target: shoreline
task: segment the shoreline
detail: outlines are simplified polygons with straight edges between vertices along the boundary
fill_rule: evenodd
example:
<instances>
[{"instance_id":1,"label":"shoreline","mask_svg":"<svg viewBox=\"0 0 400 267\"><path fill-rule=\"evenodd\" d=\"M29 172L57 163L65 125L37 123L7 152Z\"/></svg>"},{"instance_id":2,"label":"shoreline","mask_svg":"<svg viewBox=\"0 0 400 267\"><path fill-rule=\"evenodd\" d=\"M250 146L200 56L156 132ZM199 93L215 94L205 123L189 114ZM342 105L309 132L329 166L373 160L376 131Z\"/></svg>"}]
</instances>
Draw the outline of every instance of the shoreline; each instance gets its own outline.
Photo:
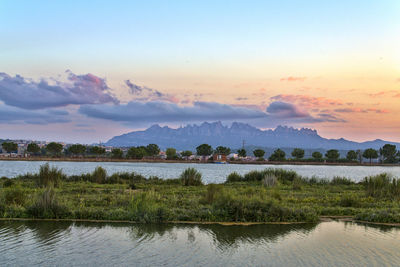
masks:
<instances>
[{"instance_id":1,"label":"shoreline","mask_svg":"<svg viewBox=\"0 0 400 267\"><path fill-rule=\"evenodd\" d=\"M199 225L210 225L233 226L242 226L265 225L282 225L305 224L314 224L309 222L224 222L190 221L166 221L164 222L160 222L155 224L176 224ZM49 219L27 218L0 218L0 221L33 221L42 222L40 221L49 222L76 222L99 223L113 223L136 224L142 224L144 223L134 221L124 220L104 220L82 219ZM359 220L355 220L353 216L320 216L319 221L314 223L315 224L326 222L335 221L350 222L364 224L370 224L375 225L396 227L400 227L400 223L387 223L371 222Z\"/></svg>"},{"instance_id":2,"label":"shoreline","mask_svg":"<svg viewBox=\"0 0 400 267\"><path fill-rule=\"evenodd\" d=\"M44 157L11 158L5 157L0 157L0 161L33 161L31 162L39 161L62 162L112 162L135 163L163 163L202 164L216 164L212 162L206 162L195 160L173 160L151 159L138 160L132 159L122 159L100 158L72 158L64 157L60 158ZM367 163L363 164L357 163L326 162L300 162L286 161L282 162L260 161L229 161L225 164L260 165L305 165L328 166L352 166L375 167L400 167L400 164L389 164L373 163L371 164Z\"/></svg>"}]
</instances>

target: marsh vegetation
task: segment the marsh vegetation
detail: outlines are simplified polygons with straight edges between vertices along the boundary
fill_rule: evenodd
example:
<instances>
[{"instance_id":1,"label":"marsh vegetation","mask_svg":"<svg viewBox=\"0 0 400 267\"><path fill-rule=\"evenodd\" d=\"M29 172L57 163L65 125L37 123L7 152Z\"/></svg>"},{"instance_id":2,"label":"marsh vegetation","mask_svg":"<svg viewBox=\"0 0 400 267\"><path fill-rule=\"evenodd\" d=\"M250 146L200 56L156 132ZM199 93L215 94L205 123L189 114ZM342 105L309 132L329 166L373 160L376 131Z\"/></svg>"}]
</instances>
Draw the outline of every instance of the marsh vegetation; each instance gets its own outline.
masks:
<instances>
[{"instance_id":1,"label":"marsh vegetation","mask_svg":"<svg viewBox=\"0 0 400 267\"><path fill-rule=\"evenodd\" d=\"M51 218L113 220L123 220L139 222L160 222L183 221L214 222L317 222L321 216L351 216L362 221L400 223L400 180L385 174L366 178L357 184L348 178L336 177L330 180L313 177L302 177L295 172L281 169L267 169L259 171L252 171L244 175L232 172L223 184L203 184L201 174L196 169L187 169L177 179L161 179L157 177L146 177L132 172L116 173L109 175L102 167L98 167L91 173L67 176L59 169L43 164L38 174L26 174L13 179L0 178L0 218Z\"/></svg>"}]
</instances>

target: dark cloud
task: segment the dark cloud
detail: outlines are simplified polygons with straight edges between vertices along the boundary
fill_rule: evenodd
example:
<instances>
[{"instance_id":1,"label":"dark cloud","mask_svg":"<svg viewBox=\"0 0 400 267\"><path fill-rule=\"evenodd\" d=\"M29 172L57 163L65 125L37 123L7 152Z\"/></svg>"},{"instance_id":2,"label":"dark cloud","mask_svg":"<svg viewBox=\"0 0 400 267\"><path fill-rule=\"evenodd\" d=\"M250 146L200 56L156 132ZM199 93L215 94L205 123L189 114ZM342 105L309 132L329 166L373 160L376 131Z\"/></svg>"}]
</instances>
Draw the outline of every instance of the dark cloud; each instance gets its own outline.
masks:
<instances>
[{"instance_id":1,"label":"dark cloud","mask_svg":"<svg viewBox=\"0 0 400 267\"><path fill-rule=\"evenodd\" d=\"M61 110L51 110L53 109L42 111L44 110L36 111L29 111L10 106L0 105L0 123L14 123L37 124L41 124L62 123L66 123L71 121L68 117L68 112Z\"/></svg>"},{"instance_id":2,"label":"dark cloud","mask_svg":"<svg viewBox=\"0 0 400 267\"><path fill-rule=\"evenodd\" d=\"M94 118L123 122L125 124L150 123L167 123L176 122L183 123L203 121L212 121L216 120L227 121L255 120L268 122L285 120L287 122L295 121L313 123L326 121L323 117L314 117L305 112L300 111L297 107L291 104L282 102L274 102L269 105L265 112L259 109L240 106L223 104L212 102L195 102L190 106L181 106L174 103L159 101L148 102L132 101L126 104L114 105L84 105L80 107L79 113ZM333 118L328 118L330 122Z\"/></svg>"},{"instance_id":3,"label":"dark cloud","mask_svg":"<svg viewBox=\"0 0 400 267\"><path fill-rule=\"evenodd\" d=\"M117 99L111 95L105 80L91 74L77 75L67 70L68 77L66 82L54 80L50 81L42 79L38 82L27 79L19 75L12 77L5 73L0 73L0 100L7 105L31 110L38 109L42 109L54 107L61 107L73 104L79 105L86 104L118 103Z\"/></svg>"},{"instance_id":4,"label":"dark cloud","mask_svg":"<svg viewBox=\"0 0 400 267\"><path fill-rule=\"evenodd\" d=\"M259 110L250 109L211 102L196 102L191 106L182 106L172 103L158 101L150 102L131 101L129 103L121 105L89 105L81 106L79 112L90 117L125 122L180 122L195 121L218 120L245 119L248 118L258 118L265 117L266 113Z\"/></svg>"},{"instance_id":5,"label":"dark cloud","mask_svg":"<svg viewBox=\"0 0 400 267\"><path fill-rule=\"evenodd\" d=\"M125 83L130 90L130 93L135 96L136 96L135 100L146 101L155 101L160 100L172 102L176 102L173 96L166 94L163 93L155 89L144 86L141 86L133 83L129 80L125 80Z\"/></svg>"},{"instance_id":6,"label":"dark cloud","mask_svg":"<svg viewBox=\"0 0 400 267\"><path fill-rule=\"evenodd\" d=\"M303 118L311 116L307 113L300 110L294 105L293 104L279 101L274 101L276 102L272 102L267 108L266 111L270 114L278 117L289 118Z\"/></svg>"}]
</instances>

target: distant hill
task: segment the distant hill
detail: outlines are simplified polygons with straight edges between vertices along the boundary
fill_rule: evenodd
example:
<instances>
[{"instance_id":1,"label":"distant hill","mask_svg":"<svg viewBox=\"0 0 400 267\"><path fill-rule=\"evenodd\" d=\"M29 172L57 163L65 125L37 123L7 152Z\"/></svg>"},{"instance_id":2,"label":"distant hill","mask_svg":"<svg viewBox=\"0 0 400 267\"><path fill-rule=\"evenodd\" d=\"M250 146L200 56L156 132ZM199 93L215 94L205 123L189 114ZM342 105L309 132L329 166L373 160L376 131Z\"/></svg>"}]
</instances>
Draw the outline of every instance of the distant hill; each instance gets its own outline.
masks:
<instances>
[{"instance_id":1,"label":"distant hill","mask_svg":"<svg viewBox=\"0 0 400 267\"><path fill-rule=\"evenodd\" d=\"M209 144L214 147L221 145L235 149L241 147L244 139L246 146L277 148L291 148L298 147L306 149L333 149L344 150L373 148L378 149L388 143L396 145L399 149L400 143L391 142L378 139L373 141L361 142L362 143L342 139L327 139L319 136L316 130L305 128L297 129L285 126L279 126L272 130L261 130L248 124L235 122L230 126L225 126L220 122L205 122L200 125L189 125L176 129L154 125L143 131L135 131L112 138L105 144L111 146L124 147L144 145L151 143L156 143L162 148L173 147L179 150L187 149L192 150L199 145L205 143Z\"/></svg>"}]
</instances>

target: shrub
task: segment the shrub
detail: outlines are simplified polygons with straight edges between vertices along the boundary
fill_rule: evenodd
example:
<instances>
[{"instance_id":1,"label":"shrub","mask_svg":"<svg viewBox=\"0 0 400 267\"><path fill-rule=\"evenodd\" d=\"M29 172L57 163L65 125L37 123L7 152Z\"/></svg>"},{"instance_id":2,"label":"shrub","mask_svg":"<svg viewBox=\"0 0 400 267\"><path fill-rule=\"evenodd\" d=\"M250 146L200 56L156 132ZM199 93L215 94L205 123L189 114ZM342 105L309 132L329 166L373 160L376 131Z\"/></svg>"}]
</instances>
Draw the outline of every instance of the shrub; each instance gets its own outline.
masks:
<instances>
[{"instance_id":1,"label":"shrub","mask_svg":"<svg viewBox=\"0 0 400 267\"><path fill-rule=\"evenodd\" d=\"M277 179L275 175L273 174L272 174L269 173L265 174L263 179L262 182L263 185L268 187L272 187L276 185L277 183Z\"/></svg>"},{"instance_id":2,"label":"shrub","mask_svg":"<svg viewBox=\"0 0 400 267\"><path fill-rule=\"evenodd\" d=\"M3 188L10 187L14 185L14 181L11 179L6 178L3 183Z\"/></svg>"},{"instance_id":3,"label":"shrub","mask_svg":"<svg viewBox=\"0 0 400 267\"><path fill-rule=\"evenodd\" d=\"M342 196L339 202L339 205L342 207L360 207L361 205L361 203L359 199L352 195L346 195Z\"/></svg>"},{"instance_id":4,"label":"shrub","mask_svg":"<svg viewBox=\"0 0 400 267\"><path fill-rule=\"evenodd\" d=\"M107 178L107 173L105 169L100 166L96 167L91 176L92 180L92 182L95 182L101 184L105 183Z\"/></svg>"},{"instance_id":5,"label":"shrub","mask_svg":"<svg viewBox=\"0 0 400 267\"><path fill-rule=\"evenodd\" d=\"M294 171L279 169L270 168L261 171L257 171L255 170L248 173L244 175L243 180L246 181L261 181L268 175L272 175L276 177L279 182L285 183L292 182L295 178L299 178L300 176Z\"/></svg>"},{"instance_id":6,"label":"shrub","mask_svg":"<svg viewBox=\"0 0 400 267\"><path fill-rule=\"evenodd\" d=\"M351 179L344 177L334 177L330 182L331 185L350 185L354 184L354 180L353 182Z\"/></svg>"},{"instance_id":7,"label":"shrub","mask_svg":"<svg viewBox=\"0 0 400 267\"><path fill-rule=\"evenodd\" d=\"M186 186L194 186L203 185L202 180L202 176L200 172L193 168L186 168L188 169L184 170L180 176L180 179L183 185Z\"/></svg>"},{"instance_id":8,"label":"shrub","mask_svg":"<svg viewBox=\"0 0 400 267\"><path fill-rule=\"evenodd\" d=\"M292 186L293 190L300 190L302 189L302 185L303 183L302 179L299 178L295 178L293 181L293 182Z\"/></svg>"},{"instance_id":9,"label":"shrub","mask_svg":"<svg viewBox=\"0 0 400 267\"><path fill-rule=\"evenodd\" d=\"M243 176L242 176L236 172L234 172L230 174L227 177L226 182L230 183L231 182L239 182L243 180Z\"/></svg>"},{"instance_id":10,"label":"shrub","mask_svg":"<svg viewBox=\"0 0 400 267\"><path fill-rule=\"evenodd\" d=\"M48 163L45 164L40 166L40 170L38 175L35 175L35 176L38 186L43 187L52 186L57 187L61 181L66 179L66 175L61 171L63 170L56 168L58 167L50 167Z\"/></svg>"},{"instance_id":11,"label":"shrub","mask_svg":"<svg viewBox=\"0 0 400 267\"><path fill-rule=\"evenodd\" d=\"M400 179L396 179L391 177L388 173L384 173L374 176L366 177L363 182L367 196L378 198L389 198L396 199L400 197Z\"/></svg>"},{"instance_id":12,"label":"shrub","mask_svg":"<svg viewBox=\"0 0 400 267\"><path fill-rule=\"evenodd\" d=\"M27 209L27 214L35 218L63 218L67 217L70 213L65 206L59 204L57 200L55 191L54 191L53 187L48 187L43 193L39 195L34 204Z\"/></svg>"}]
</instances>

